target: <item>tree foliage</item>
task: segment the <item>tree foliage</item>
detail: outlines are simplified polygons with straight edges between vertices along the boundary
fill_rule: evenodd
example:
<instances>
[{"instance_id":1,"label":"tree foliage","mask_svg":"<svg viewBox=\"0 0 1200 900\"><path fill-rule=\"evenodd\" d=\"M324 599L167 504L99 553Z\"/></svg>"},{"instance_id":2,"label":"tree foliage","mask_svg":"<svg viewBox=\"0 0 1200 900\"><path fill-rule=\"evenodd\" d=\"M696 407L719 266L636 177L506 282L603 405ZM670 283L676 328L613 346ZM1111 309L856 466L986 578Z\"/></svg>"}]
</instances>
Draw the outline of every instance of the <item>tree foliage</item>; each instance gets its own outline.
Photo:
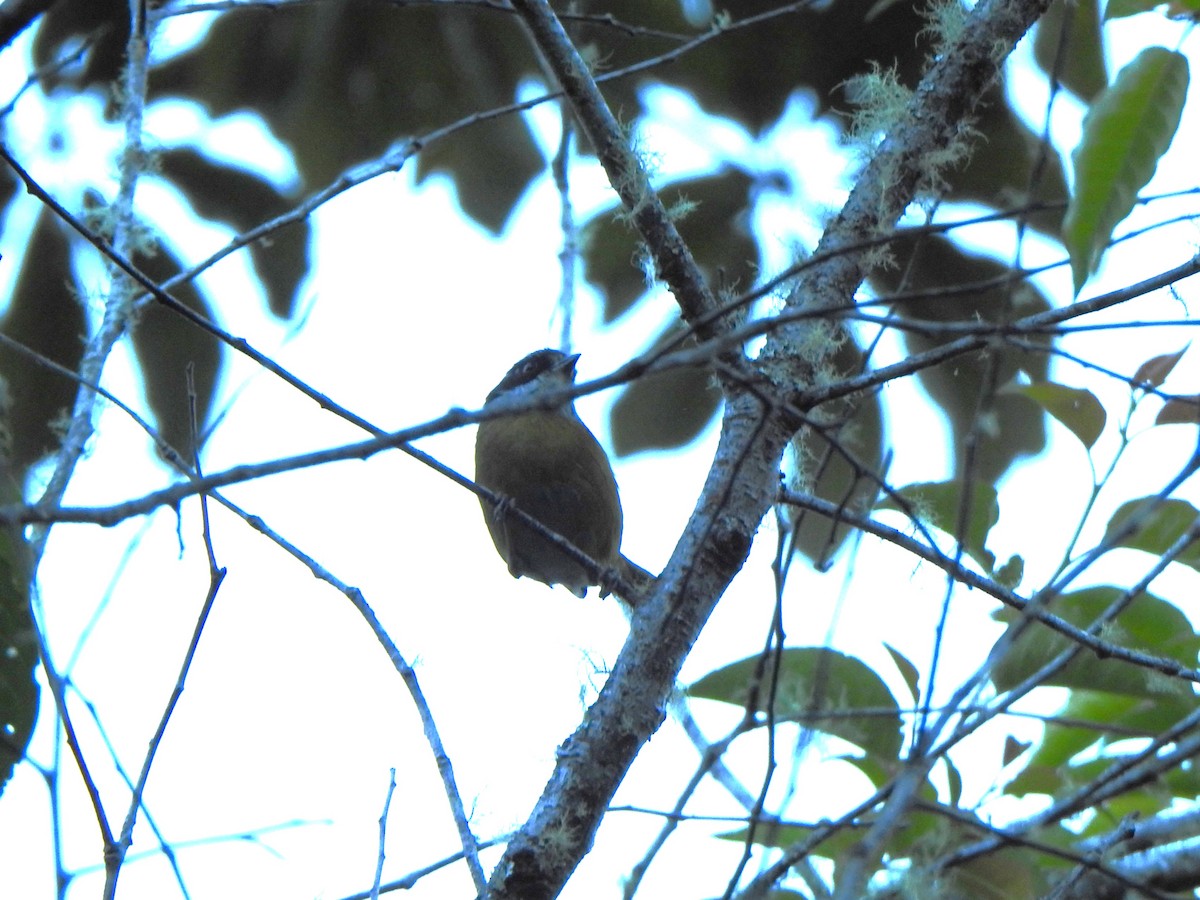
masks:
<instances>
[{"instance_id":1,"label":"tree foliage","mask_svg":"<svg viewBox=\"0 0 1200 900\"><path fill-rule=\"evenodd\" d=\"M176 686L139 769L119 791L103 779L104 740L78 740L71 698L88 695L57 652L37 573L51 528L108 526L206 497L230 510L347 598L407 687L441 779L474 890L494 898L558 896L592 848L619 785L655 731L683 728L701 752L694 774L625 885L632 896L708 775L739 804L738 822L710 839L744 851L712 896L1168 896L1200 886L1196 687L1200 646L1192 600L1200 563L1200 511L1187 494L1200 451L1156 469L1153 487L1123 491L1114 477L1140 434L1198 431L1200 400L1178 377L1188 338L1173 334L1137 363L1076 355L1072 334L1149 323L1154 295L1170 291L1183 311L1200 260L1155 253L1154 234L1177 221L1195 224L1194 198L1145 193L1189 114L1189 46L1147 46L1110 77L1104 41L1131 16L1159 17L1152 4L991 0L969 8L851 0L828 4L750 0L725 13L675 1L548 4L534 0L240 2L61 0L0 9L0 35L9 55L28 48L26 100L50 110L86 97L126 134L106 176L62 186L6 140L5 204L30 209L0 327L0 371L5 383L0 562L0 783L30 765L56 790L68 762L46 763L28 750L39 708L86 786L98 825L107 896L116 896L151 769L224 578L203 520L211 583ZM676 304L605 384L619 388L609 421L617 454L687 448L719 421L717 451L693 512L604 685L560 750L535 810L486 864L438 727L439 711L363 595L225 496L232 485L400 449L462 485L470 482L412 442L465 426L490 413L457 411L397 430L372 424L227 328L238 306L211 277L228 260L243 260L266 311L296 327L316 261L314 220L336 197L397 171L450 179L464 217L503 236L530 190L551 168L526 111L552 103L563 107L562 184L565 307L578 269L599 298L598 322L622 323L669 290ZM888 643L883 666L834 646L795 646L786 636L797 570L842 565L854 585L864 542L873 540L946 574L929 662ZM655 117L654 88L675 90L759 146L773 146L799 103L860 158L840 210L822 209L788 165L727 156L704 171L664 180L638 144L636 124ZM325 450L219 468L203 462L235 361L269 372L364 434ZM687 656L748 555L775 528L775 596L765 648L694 678L663 723ZM70 505L64 492L91 441L99 396L135 417L172 473L118 504ZM1060 549L997 540L1021 463L1052 446L1052 453L1081 453L1092 476ZM294 179L235 163L212 138L152 141L143 117L175 103L213 124L249 110L291 159ZM891 475L892 455L920 445L897 417L889 386L915 383L952 438L946 478L902 483ZM960 749L1046 695L1062 698L1032 743L1011 728L987 797L970 792ZM149 220L133 200L138 183L168 188L224 242L204 251L173 222ZM960 682L948 683L941 655L975 638L954 633L954 612L985 605L998 635ZM812 810L796 788L833 765L853 770L863 789L832 816ZM1045 122L1030 122L1005 59L1023 38L1034 42L1026 65L1046 88ZM568 213L573 173L600 165L611 185L610 204L576 224ZM763 210L778 201L816 238L780 266ZM105 390L107 357L126 343L145 396L141 407ZM1074 147L1050 127L1060 91L1088 109ZM1117 246L1143 247L1119 287L1089 294ZM724 740L707 743L695 722L714 709L737 723ZM732 749L761 740L769 752L765 774L740 766ZM1007 222L1006 243L969 240L968 224ZM47 117L44 153L80 137ZM1041 275L1070 271L1071 299ZM440 315L447 335L457 326L449 303Z\"/></svg>"}]
</instances>

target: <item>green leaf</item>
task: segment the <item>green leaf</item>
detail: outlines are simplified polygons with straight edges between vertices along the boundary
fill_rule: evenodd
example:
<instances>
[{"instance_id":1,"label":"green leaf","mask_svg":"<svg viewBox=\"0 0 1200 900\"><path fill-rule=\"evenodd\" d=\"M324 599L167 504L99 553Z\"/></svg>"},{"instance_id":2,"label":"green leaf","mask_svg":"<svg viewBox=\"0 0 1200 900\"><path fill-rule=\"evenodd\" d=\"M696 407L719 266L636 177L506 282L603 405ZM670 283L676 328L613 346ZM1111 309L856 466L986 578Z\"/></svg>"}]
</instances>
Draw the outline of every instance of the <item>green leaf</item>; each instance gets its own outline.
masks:
<instances>
[{"instance_id":1,"label":"green leaf","mask_svg":"<svg viewBox=\"0 0 1200 900\"><path fill-rule=\"evenodd\" d=\"M1130 696L1100 691L1078 689L1073 691L1061 711L1047 722L1043 735L1025 767L1007 786L1006 792L1014 796L1036 793L1055 795L1081 784L1084 778L1078 766L1072 766L1070 761L1086 752L1088 758L1105 745L1127 738L1156 735L1174 726L1194 710L1194 698L1186 696Z\"/></svg>"},{"instance_id":2,"label":"green leaf","mask_svg":"<svg viewBox=\"0 0 1200 900\"><path fill-rule=\"evenodd\" d=\"M779 849L785 849L810 839L820 827L763 823L756 828L754 834L754 844ZM862 841L862 836L858 829L845 827L834 831L816 846L814 854L824 857L836 857ZM716 834L717 838L744 845L750 835L748 829L742 828L737 830Z\"/></svg>"},{"instance_id":3,"label":"green leaf","mask_svg":"<svg viewBox=\"0 0 1200 900\"><path fill-rule=\"evenodd\" d=\"M1078 690L1072 692L1067 702L1053 720L1047 722L1042 738L1031 757L1027 769L1042 768L1056 772L1069 766L1072 759L1097 743L1122 736L1117 730L1125 727L1125 718L1134 705L1147 702L1136 698L1096 691Z\"/></svg>"},{"instance_id":4,"label":"green leaf","mask_svg":"<svg viewBox=\"0 0 1200 900\"><path fill-rule=\"evenodd\" d=\"M1162 499L1155 497L1147 497L1123 503L1110 520L1106 533L1106 539L1130 525L1134 526L1133 532L1118 541L1117 546L1141 550L1161 557L1186 533L1200 522L1200 512L1192 504L1180 499ZM1192 541L1174 560L1200 571L1200 540L1194 533Z\"/></svg>"},{"instance_id":5,"label":"green leaf","mask_svg":"<svg viewBox=\"0 0 1200 900\"><path fill-rule=\"evenodd\" d=\"M980 482L975 483L970 506L970 515L965 534L957 535L962 501L961 486L957 481L917 483L899 489L896 493L908 503L920 520L962 541L965 552L975 560L989 573L994 569L995 556L984 548L988 534L999 518L999 508L996 490L993 485ZM902 504L892 496L885 497L876 508L903 510Z\"/></svg>"},{"instance_id":6,"label":"green leaf","mask_svg":"<svg viewBox=\"0 0 1200 900\"><path fill-rule=\"evenodd\" d=\"M1200 641L1187 618L1177 607L1154 595L1143 593L1133 599L1115 619L1104 626L1101 635L1104 642L1160 657L1170 658L1185 666L1194 666L1200 650ZM1156 703L1172 697L1195 701L1191 685L1119 659L1097 656L1091 649L1085 649L1044 683L1072 688L1105 692L1138 698L1152 697ZM1024 630L992 670L993 681L1001 692L1014 687L1064 651L1076 645L1066 637L1035 621ZM1081 628L1088 628L1122 593L1117 587L1101 586L1063 595L1051 604L1049 611Z\"/></svg>"},{"instance_id":7,"label":"green leaf","mask_svg":"<svg viewBox=\"0 0 1200 900\"><path fill-rule=\"evenodd\" d=\"M945 878L938 884L940 896L964 898L969 896L973 900L1028 900L1047 895L1038 883L1042 868L1034 863L1028 850L1012 848L974 858L948 871ZM966 843L974 834L962 834L961 842Z\"/></svg>"},{"instance_id":8,"label":"green leaf","mask_svg":"<svg viewBox=\"0 0 1200 900\"><path fill-rule=\"evenodd\" d=\"M860 771L871 783L877 789L881 788L892 780L895 775L896 769L895 760L883 761L869 756L851 757L843 755L837 758L842 762L852 765Z\"/></svg>"},{"instance_id":9,"label":"green leaf","mask_svg":"<svg viewBox=\"0 0 1200 900\"><path fill-rule=\"evenodd\" d=\"M1200 793L1200 773L1194 759L1189 759L1171 769L1162 775L1161 782L1167 786L1174 797L1185 797L1193 801Z\"/></svg>"},{"instance_id":10,"label":"green leaf","mask_svg":"<svg viewBox=\"0 0 1200 900\"><path fill-rule=\"evenodd\" d=\"M1106 8L1105 15L1106 20L1135 15L1144 12L1150 12L1165 6L1161 14L1167 18L1174 19L1184 18L1190 14L1193 19L1196 13L1200 13L1200 0L1110 0Z\"/></svg>"},{"instance_id":11,"label":"green leaf","mask_svg":"<svg viewBox=\"0 0 1200 900\"><path fill-rule=\"evenodd\" d=\"M1105 62L1105 45L1100 23L1099 0L1052 0L1034 33L1034 48L1035 60L1047 77L1057 77L1063 86L1087 103L1106 87L1109 80Z\"/></svg>"},{"instance_id":12,"label":"green leaf","mask_svg":"<svg viewBox=\"0 0 1200 900\"><path fill-rule=\"evenodd\" d=\"M948 756L944 756L942 760L946 768L946 772L949 790L949 801L951 806L957 807L961 799L963 783L961 772L954 764Z\"/></svg>"},{"instance_id":13,"label":"green leaf","mask_svg":"<svg viewBox=\"0 0 1200 900\"><path fill-rule=\"evenodd\" d=\"M764 713L772 706L776 719L802 722L817 730L842 738L887 761L897 759L901 744L901 724L897 703L880 676L860 660L827 648L790 648L782 651L779 661L779 678L774 691L770 691L769 676L774 669L774 659L755 656L730 664L703 677L688 688L690 697L716 700L744 708L749 704L757 713Z\"/></svg>"},{"instance_id":14,"label":"green leaf","mask_svg":"<svg viewBox=\"0 0 1200 900\"><path fill-rule=\"evenodd\" d=\"M1152 10L1164 4L1165 0L1109 0L1105 8L1104 17L1106 21L1131 16Z\"/></svg>"},{"instance_id":15,"label":"green leaf","mask_svg":"<svg viewBox=\"0 0 1200 900\"><path fill-rule=\"evenodd\" d=\"M1123 820L1149 820L1163 812L1164 802L1163 792L1158 784L1151 782L1147 789L1133 790L1105 800L1098 810L1098 814L1080 830L1080 838L1110 835ZM1109 769L1119 762L1119 758L1106 758L1104 769Z\"/></svg>"},{"instance_id":16,"label":"green leaf","mask_svg":"<svg viewBox=\"0 0 1200 900\"><path fill-rule=\"evenodd\" d=\"M901 673L909 690L911 697L915 700L919 695L919 673L915 665L902 653L885 642L884 647Z\"/></svg>"},{"instance_id":17,"label":"green leaf","mask_svg":"<svg viewBox=\"0 0 1200 900\"><path fill-rule=\"evenodd\" d=\"M1195 710L1195 700L1181 692L1174 696L1166 696L1159 694L1128 697L1098 691L1078 690L1072 694L1073 703L1068 707L1068 714L1095 721L1104 731L1106 744L1131 736L1154 736L1171 729Z\"/></svg>"},{"instance_id":18,"label":"green leaf","mask_svg":"<svg viewBox=\"0 0 1200 900\"><path fill-rule=\"evenodd\" d=\"M1089 450L1102 433L1106 420L1105 410L1095 396L1089 391L1050 382L1040 382L1035 384L1010 386L1004 389L1006 393L1016 393L1027 397L1068 428Z\"/></svg>"},{"instance_id":19,"label":"green leaf","mask_svg":"<svg viewBox=\"0 0 1200 900\"><path fill-rule=\"evenodd\" d=\"M1023 578L1024 566L1024 559L1019 555L1014 555L993 573L993 578L1004 587L1013 590L1020 584Z\"/></svg>"},{"instance_id":20,"label":"green leaf","mask_svg":"<svg viewBox=\"0 0 1200 900\"><path fill-rule=\"evenodd\" d=\"M1083 138L1073 154L1076 178L1063 225L1063 239L1071 258L1076 295L1097 267L1114 229L1133 209L1138 191L1148 183L1154 173L1158 161L1170 145L1179 124L1189 80L1187 59L1180 54L1160 47L1143 50L1136 59L1119 72L1114 83L1095 99L1084 121Z\"/></svg>"},{"instance_id":21,"label":"green leaf","mask_svg":"<svg viewBox=\"0 0 1200 900\"><path fill-rule=\"evenodd\" d=\"M887 852L889 856L897 857L922 856L930 849L931 843L941 844L948 839L948 834L961 828L955 819L948 819L931 809L914 807L904 815L903 826L895 831L888 843ZM937 803L936 795L927 781L923 786L921 799L926 803L936 807L945 805Z\"/></svg>"},{"instance_id":22,"label":"green leaf","mask_svg":"<svg viewBox=\"0 0 1200 900\"><path fill-rule=\"evenodd\" d=\"M1054 796L1060 792L1067 780L1067 770L1059 767L1029 764L1005 787L1005 793L1015 797L1023 797L1030 794L1043 794Z\"/></svg>"}]
</instances>

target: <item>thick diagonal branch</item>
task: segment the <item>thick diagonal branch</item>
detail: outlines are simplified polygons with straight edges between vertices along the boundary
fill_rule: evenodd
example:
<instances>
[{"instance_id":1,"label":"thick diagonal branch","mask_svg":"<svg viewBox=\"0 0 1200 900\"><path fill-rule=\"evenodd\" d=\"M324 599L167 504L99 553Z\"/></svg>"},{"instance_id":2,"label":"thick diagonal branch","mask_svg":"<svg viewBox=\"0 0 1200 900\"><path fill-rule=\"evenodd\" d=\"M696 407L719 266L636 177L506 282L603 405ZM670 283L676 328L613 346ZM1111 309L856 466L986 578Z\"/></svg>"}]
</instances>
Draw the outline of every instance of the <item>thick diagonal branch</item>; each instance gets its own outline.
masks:
<instances>
[{"instance_id":1,"label":"thick diagonal branch","mask_svg":"<svg viewBox=\"0 0 1200 900\"><path fill-rule=\"evenodd\" d=\"M578 730L562 746L556 768L530 818L512 840L489 885L490 897L535 900L556 896L588 850L610 801L636 754L662 722L664 705L686 656L720 596L743 565L756 530L776 495L780 459L798 424L791 403L815 361L798 359L789 328L772 334L756 366L742 365L731 355L718 362L726 395L721 441L698 505L657 585L655 596L637 611L629 638L607 683ZM1044 10L1048 0L986 0L973 11L962 37L947 50L921 83L905 115L880 148L821 242L821 250L841 247L892 226L928 175L928 155L961 138L960 130L1009 51ZM513 0L567 95L656 262L689 320L711 308L698 272L667 219L659 232L659 211L647 202L648 181L578 56L544 0ZM867 272L860 254L847 254L809 271L789 301L790 305L833 310L847 305Z\"/></svg>"}]
</instances>

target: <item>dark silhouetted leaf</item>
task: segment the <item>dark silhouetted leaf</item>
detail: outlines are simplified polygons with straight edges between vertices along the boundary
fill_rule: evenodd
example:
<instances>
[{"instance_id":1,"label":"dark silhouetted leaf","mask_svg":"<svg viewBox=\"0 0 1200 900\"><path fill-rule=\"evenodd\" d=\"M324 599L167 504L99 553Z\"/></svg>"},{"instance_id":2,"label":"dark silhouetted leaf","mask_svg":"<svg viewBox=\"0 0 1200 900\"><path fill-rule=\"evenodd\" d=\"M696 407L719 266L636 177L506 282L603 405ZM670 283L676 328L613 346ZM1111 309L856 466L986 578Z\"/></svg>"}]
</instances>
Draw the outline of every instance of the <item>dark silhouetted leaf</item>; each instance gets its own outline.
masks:
<instances>
[{"instance_id":1,"label":"dark silhouetted leaf","mask_svg":"<svg viewBox=\"0 0 1200 900\"><path fill-rule=\"evenodd\" d=\"M38 661L36 637L29 601L31 555L20 526L0 527L0 795L18 762L23 759L35 724L39 701L39 689L34 676ZM5 457L6 451L0 449L0 505L18 504L22 498L19 484ZM7 427L6 417L0 409L0 430Z\"/></svg>"},{"instance_id":2,"label":"dark silhouetted leaf","mask_svg":"<svg viewBox=\"0 0 1200 900\"><path fill-rule=\"evenodd\" d=\"M758 274L759 255L747 218L751 206L753 182L747 173L729 168L716 174L674 183L659 190L660 196L668 208L690 207L678 223L678 227L711 284L724 288L746 290ZM604 297L603 320L610 322L620 317L647 289L646 271L640 263L640 242L634 230L612 208L596 215L585 225L584 254L584 276Z\"/></svg>"},{"instance_id":3,"label":"dark silhouetted leaf","mask_svg":"<svg viewBox=\"0 0 1200 900\"><path fill-rule=\"evenodd\" d=\"M975 202L1000 209L1014 206L1014 198L1044 205L1044 209L1029 212L1023 218L1029 225L1054 238L1058 237L1068 195L1066 179L1061 159L1056 149L1047 143L1007 104L1002 86L997 85L986 93L981 111L972 125L981 135L971 145L970 158L962 169L946 173L949 189L946 199L962 202ZM918 276L918 282L930 276L938 283L938 272ZM917 258L923 266L930 261Z\"/></svg>"},{"instance_id":4,"label":"dark silhouetted leaf","mask_svg":"<svg viewBox=\"0 0 1200 900\"><path fill-rule=\"evenodd\" d=\"M1005 744L1003 756L1003 763L1005 767L1009 765L1033 745L1029 742L1018 740L1011 735L1005 737Z\"/></svg>"},{"instance_id":5,"label":"dark silhouetted leaf","mask_svg":"<svg viewBox=\"0 0 1200 900\"><path fill-rule=\"evenodd\" d=\"M87 329L85 313L73 287L69 243L57 220L49 212L41 212L26 245L18 281L0 328L9 338L70 370L77 370ZM12 464L20 481L32 464L58 445L60 435L52 425L71 410L77 391L77 382L49 370L15 350L0 345L0 375L8 384L10 404L8 420L11 440Z\"/></svg>"},{"instance_id":6,"label":"dark silhouetted leaf","mask_svg":"<svg viewBox=\"0 0 1200 900\"><path fill-rule=\"evenodd\" d=\"M895 306L904 317L935 322L1004 322L1051 308L1047 299L1033 286L1001 283L1012 269L992 259L964 251L942 237L901 238L891 244L899 265L875 271L870 279L885 296L904 291ZM987 383L1006 384L1022 371L1033 381L1046 381L1048 366L1046 353L994 348L972 356L963 356L925 370L917 377L949 419L956 439L954 461L961 466L963 441L972 433L977 438L973 472L984 479L994 481L1020 456L1038 452L1045 446L1045 421L1040 409L1022 396L997 394L988 406L990 425L982 428L977 420L988 368L994 366L995 374ZM951 338L917 332L904 337L911 354L933 349Z\"/></svg>"},{"instance_id":7,"label":"dark silhouetted leaf","mask_svg":"<svg viewBox=\"0 0 1200 900\"><path fill-rule=\"evenodd\" d=\"M1195 395L1175 397L1166 402L1156 418L1155 425L1182 424L1194 425L1200 424L1200 394Z\"/></svg>"},{"instance_id":8,"label":"dark silhouetted leaf","mask_svg":"<svg viewBox=\"0 0 1200 900\"><path fill-rule=\"evenodd\" d=\"M809 414L816 420L827 422L824 434L814 427L799 430L791 445L791 488L824 499L851 514L864 515L871 509L878 494L883 454L883 425L881 400L877 393L868 393L824 404ZM786 510L793 533L793 552L801 554L823 571L854 528L809 510L789 506ZM864 364L863 351L851 338L840 343L829 362L832 370L846 377L861 374Z\"/></svg>"},{"instance_id":9,"label":"dark silhouetted leaf","mask_svg":"<svg viewBox=\"0 0 1200 900\"><path fill-rule=\"evenodd\" d=\"M896 68L902 82L915 86L930 48L924 20L915 4L900 2L878 12L867 25L868 16L877 5L875 0L845 0L819 7L801 7L786 16L765 20L760 26L731 32L649 74L652 78L678 87L693 95L708 112L735 120L756 135L774 123L795 91L806 88L814 94L820 112L846 106L842 90L847 79L866 70L871 60ZM598 26L579 26L579 37L605 47L605 67L612 70L674 48L678 42L646 38L630 39ZM694 31L683 19L678 2L646 3L641 0L607 0L589 4L590 8L622 20L682 33ZM605 85L604 90L614 108L629 111L639 108L638 91L645 85L642 79L626 79ZM730 11L739 19L778 8L777 0L742 0ZM788 36L785 40L770 39L781 34Z\"/></svg>"},{"instance_id":10,"label":"dark silhouetted leaf","mask_svg":"<svg viewBox=\"0 0 1200 900\"><path fill-rule=\"evenodd\" d=\"M196 99L215 116L250 107L263 116L274 135L289 145L306 186L326 186L349 166L380 155L400 139L424 135L464 117L514 102L518 80L541 73L513 14L455 6L440 9L333 1L287 9L242 9L221 15L200 47L158 68L150 81L156 98L166 95ZM512 115L476 124L426 145L416 161L418 179L439 171L454 178L463 210L495 233L503 227L517 200L545 163L522 118Z\"/></svg>"},{"instance_id":11,"label":"dark silhouetted leaf","mask_svg":"<svg viewBox=\"0 0 1200 900\"><path fill-rule=\"evenodd\" d=\"M1173 370L1189 347L1186 346L1177 352L1155 356L1141 364L1134 376L1134 382L1139 385L1147 385L1153 388L1160 387Z\"/></svg>"},{"instance_id":12,"label":"dark silhouetted leaf","mask_svg":"<svg viewBox=\"0 0 1200 900\"><path fill-rule=\"evenodd\" d=\"M39 21L33 44L33 55L36 68L47 70L47 87L52 88L69 80L80 87L98 87L105 91L120 77L128 44L130 8L127 0L56 0ZM90 48L84 59L83 66L70 69L65 73L56 71L55 65L64 51L78 46L80 42L87 42Z\"/></svg>"},{"instance_id":13,"label":"dark silhouetted leaf","mask_svg":"<svg viewBox=\"0 0 1200 900\"><path fill-rule=\"evenodd\" d=\"M7 209L10 202L17 193L19 187L23 187L19 183L14 175L7 166L0 164L0 209Z\"/></svg>"},{"instance_id":14,"label":"dark silhouetted leaf","mask_svg":"<svg viewBox=\"0 0 1200 900\"><path fill-rule=\"evenodd\" d=\"M221 347L215 338L153 300L139 315L132 333L132 344L141 367L148 401L157 423L160 436L187 459L193 446L193 432L186 377L189 364L193 367L196 395L196 427L202 434L213 398L221 359ZM142 255L137 260L138 267L159 284L184 267L161 243L153 255ZM208 302L193 284L185 284L172 291L172 296L188 307L211 319L213 314Z\"/></svg>"},{"instance_id":15,"label":"dark silhouetted leaf","mask_svg":"<svg viewBox=\"0 0 1200 900\"><path fill-rule=\"evenodd\" d=\"M220 164L189 148L177 148L161 152L158 158L160 172L186 195L199 215L214 221L227 222L235 231L243 232L285 213L292 205L290 199L263 177L253 172ZM296 292L310 265L309 245L311 229L307 220L289 225L248 246L256 272L266 293L271 310L282 318L289 317L296 303Z\"/></svg>"},{"instance_id":16,"label":"dark silhouetted leaf","mask_svg":"<svg viewBox=\"0 0 1200 900\"><path fill-rule=\"evenodd\" d=\"M640 378L632 383L619 395L610 412L610 426L614 450L619 457L646 450L667 449L683 446L695 438L712 419L718 408L722 396L707 365L692 368L674 369ZM684 331L677 322L656 343L656 347L675 339ZM691 343L690 337L681 345L685 347Z\"/></svg>"}]
</instances>

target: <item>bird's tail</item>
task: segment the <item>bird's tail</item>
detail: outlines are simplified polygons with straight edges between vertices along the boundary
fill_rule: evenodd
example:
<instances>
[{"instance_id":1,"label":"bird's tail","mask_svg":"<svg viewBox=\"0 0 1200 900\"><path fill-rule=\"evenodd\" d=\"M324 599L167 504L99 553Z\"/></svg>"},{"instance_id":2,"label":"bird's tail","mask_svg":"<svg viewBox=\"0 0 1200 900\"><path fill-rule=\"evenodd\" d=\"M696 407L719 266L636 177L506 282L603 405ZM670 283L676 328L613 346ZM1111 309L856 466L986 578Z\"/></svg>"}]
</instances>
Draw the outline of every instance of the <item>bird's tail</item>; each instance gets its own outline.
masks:
<instances>
[{"instance_id":1,"label":"bird's tail","mask_svg":"<svg viewBox=\"0 0 1200 900\"><path fill-rule=\"evenodd\" d=\"M630 610L635 609L649 598L657 579L655 575L630 560L622 554L619 559L612 578L603 585L602 595L613 594Z\"/></svg>"}]
</instances>

